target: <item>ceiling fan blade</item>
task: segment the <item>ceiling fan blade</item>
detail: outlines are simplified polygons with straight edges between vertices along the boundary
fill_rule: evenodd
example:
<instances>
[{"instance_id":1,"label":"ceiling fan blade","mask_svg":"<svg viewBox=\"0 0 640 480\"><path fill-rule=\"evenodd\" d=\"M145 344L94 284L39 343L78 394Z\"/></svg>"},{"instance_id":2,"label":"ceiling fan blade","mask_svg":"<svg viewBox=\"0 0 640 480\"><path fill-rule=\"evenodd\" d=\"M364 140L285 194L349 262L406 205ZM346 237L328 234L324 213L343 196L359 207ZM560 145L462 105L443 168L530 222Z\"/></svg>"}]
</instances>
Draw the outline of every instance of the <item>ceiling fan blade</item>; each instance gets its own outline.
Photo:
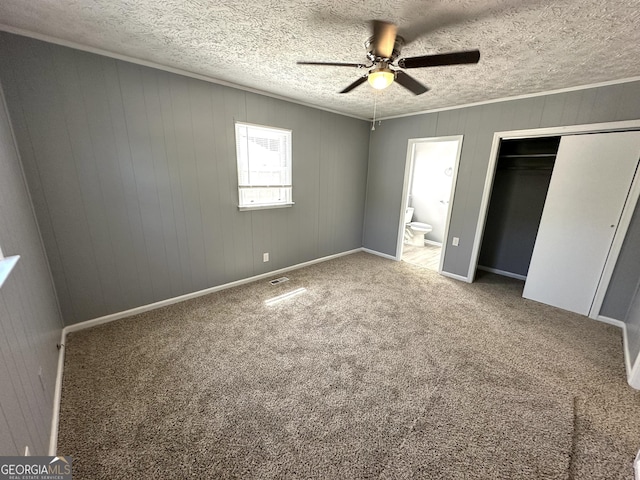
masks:
<instances>
[{"instance_id":1,"label":"ceiling fan blade","mask_svg":"<svg viewBox=\"0 0 640 480\"><path fill-rule=\"evenodd\" d=\"M336 66L341 66L361 68L366 68L367 66L363 64L355 63L333 62L314 62L302 61L298 61L297 64L300 65L313 65Z\"/></svg>"},{"instance_id":2,"label":"ceiling fan blade","mask_svg":"<svg viewBox=\"0 0 640 480\"><path fill-rule=\"evenodd\" d=\"M362 77L361 77L341 91L338 93L347 93L363 83L367 80L367 76L366 75Z\"/></svg>"},{"instance_id":3,"label":"ceiling fan blade","mask_svg":"<svg viewBox=\"0 0 640 480\"><path fill-rule=\"evenodd\" d=\"M474 64L479 62L480 58L480 50L471 50L470 51L452 52L452 53L428 55L406 58L398 60L398 66L405 69L416 68L429 67L453 65L464 64Z\"/></svg>"},{"instance_id":4,"label":"ceiling fan blade","mask_svg":"<svg viewBox=\"0 0 640 480\"><path fill-rule=\"evenodd\" d=\"M373 32L373 42L375 55L382 58L388 58L392 55L397 33L397 26L392 23L379 20L372 20Z\"/></svg>"},{"instance_id":5,"label":"ceiling fan blade","mask_svg":"<svg viewBox=\"0 0 640 480\"><path fill-rule=\"evenodd\" d=\"M403 38L406 45L432 32L441 31L451 26L474 22L488 18L495 18L521 10L525 10L540 5L545 5L549 3L544 0L485 0L481 2L463 2L459 7L443 1L435 2L430 6L428 15L424 15L424 3L415 1L402 11L404 18L414 19L412 22L400 29L399 33Z\"/></svg>"},{"instance_id":6,"label":"ceiling fan blade","mask_svg":"<svg viewBox=\"0 0 640 480\"><path fill-rule=\"evenodd\" d=\"M409 75L402 71L398 70L396 73L396 77L395 79L397 83L409 90L416 95L419 95L428 91L429 89L421 83Z\"/></svg>"}]
</instances>

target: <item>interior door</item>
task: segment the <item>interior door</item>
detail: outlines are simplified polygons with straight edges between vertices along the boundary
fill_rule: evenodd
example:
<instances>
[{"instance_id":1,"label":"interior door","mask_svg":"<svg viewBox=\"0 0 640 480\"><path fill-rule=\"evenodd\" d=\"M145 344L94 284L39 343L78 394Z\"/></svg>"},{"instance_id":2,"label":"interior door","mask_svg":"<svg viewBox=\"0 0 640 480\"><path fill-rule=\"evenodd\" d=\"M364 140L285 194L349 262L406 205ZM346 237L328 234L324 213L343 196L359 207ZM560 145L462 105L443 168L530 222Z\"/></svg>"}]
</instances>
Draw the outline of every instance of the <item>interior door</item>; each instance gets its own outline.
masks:
<instances>
[{"instance_id":1,"label":"interior door","mask_svg":"<svg viewBox=\"0 0 640 480\"><path fill-rule=\"evenodd\" d=\"M640 157L640 132L615 132L610 133L564 136L561 140L538 232L523 294L527 298L585 315L589 313L613 239Z\"/></svg>"}]
</instances>

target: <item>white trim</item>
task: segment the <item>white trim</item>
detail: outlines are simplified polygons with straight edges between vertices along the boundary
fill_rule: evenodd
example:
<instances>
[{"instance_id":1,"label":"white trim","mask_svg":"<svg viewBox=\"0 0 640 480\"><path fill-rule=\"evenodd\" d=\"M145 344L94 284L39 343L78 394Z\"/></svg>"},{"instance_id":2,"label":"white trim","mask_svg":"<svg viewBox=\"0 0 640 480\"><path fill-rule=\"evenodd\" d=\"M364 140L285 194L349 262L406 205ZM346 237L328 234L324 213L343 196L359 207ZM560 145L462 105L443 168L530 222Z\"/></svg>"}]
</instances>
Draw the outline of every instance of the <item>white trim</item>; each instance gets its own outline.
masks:
<instances>
[{"instance_id":1,"label":"white trim","mask_svg":"<svg viewBox=\"0 0 640 480\"><path fill-rule=\"evenodd\" d=\"M526 276L498 269L477 265L477 269L507 277L516 279L521 280L526 280Z\"/></svg>"},{"instance_id":2,"label":"white trim","mask_svg":"<svg viewBox=\"0 0 640 480\"><path fill-rule=\"evenodd\" d=\"M140 59L134 57L80 44L75 42L57 38L49 35L34 32L0 23L0 31L5 31L9 33L15 34L78 50L96 54L115 59L172 73L208 82L241 90L316 109L361 120L370 121L369 118L330 109L298 100L265 91L218 79L182 69L161 64L151 61Z\"/></svg>"},{"instance_id":3,"label":"white trim","mask_svg":"<svg viewBox=\"0 0 640 480\"><path fill-rule=\"evenodd\" d=\"M640 390L640 355L635 361L628 377L628 382L631 387L635 389Z\"/></svg>"},{"instance_id":4,"label":"white trim","mask_svg":"<svg viewBox=\"0 0 640 480\"><path fill-rule=\"evenodd\" d=\"M476 231L474 236L474 240L468 272L468 277L473 281L475 277L479 256L479 252L483 237L485 224L488 213L489 203L492 191L500 144L502 138L497 131L493 138L488 167L480 206L479 217L476 226Z\"/></svg>"},{"instance_id":5,"label":"white trim","mask_svg":"<svg viewBox=\"0 0 640 480\"><path fill-rule=\"evenodd\" d=\"M443 245L443 243L442 242L432 241L434 240L425 239L425 244L431 245L439 247L442 247Z\"/></svg>"},{"instance_id":6,"label":"white trim","mask_svg":"<svg viewBox=\"0 0 640 480\"><path fill-rule=\"evenodd\" d=\"M83 51L100 55L189 77L273 98L340 115L367 121L371 121L371 118L338 111L254 88L241 85L174 67L164 65L151 61L141 59L89 46L47 35L0 23L0 31L11 33ZM459 105L442 107L424 110L416 112L389 116L375 119L380 121L439 112L510 101L564 93L640 81L640 76L621 79L531 93L476 102Z\"/></svg>"},{"instance_id":7,"label":"white trim","mask_svg":"<svg viewBox=\"0 0 640 480\"><path fill-rule=\"evenodd\" d=\"M612 318L600 315L595 318L592 319L594 320L608 324L619 328L626 332L626 325L624 321L619 320Z\"/></svg>"},{"instance_id":8,"label":"white trim","mask_svg":"<svg viewBox=\"0 0 640 480\"><path fill-rule=\"evenodd\" d=\"M626 373L628 378L630 378L632 367L632 361L630 357L628 341L628 335L626 323L624 323L622 327L623 332L623 349Z\"/></svg>"},{"instance_id":9,"label":"white trim","mask_svg":"<svg viewBox=\"0 0 640 480\"><path fill-rule=\"evenodd\" d=\"M408 204L408 198L409 182L411 177L413 166L413 160L415 149L415 145L418 139L409 139L407 145L407 150L405 162L403 185L400 210L399 214L397 236L396 251L395 260L400 261L403 253L404 231L406 226L405 221L405 214Z\"/></svg>"},{"instance_id":10,"label":"white trim","mask_svg":"<svg viewBox=\"0 0 640 480\"><path fill-rule=\"evenodd\" d=\"M120 312L89 320L67 326L62 329L55 387L48 456L56 456L60 409L62 389L66 336L70 333L75 332L162 307L230 288L260 280L280 274L355 253L365 250L361 247L351 250L323 257L298 264L222 285L198 291Z\"/></svg>"},{"instance_id":11,"label":"white trim","mask_svg":"<svg viewBox=\"0 0 640 480\"><path fill-rule=\"evenodd\" d=\"M383 253L363 247L361 250L364 252L385 258L391 260L396 261L400 261L396 257Z\"/></svg>"},{"instance_id":12,"label":"white trim","mask_svg":"<svg viewBox=\"0 0 640 480\"><path fill-rule=\"evenodd\" d=\"M640 355L634 359L631 356L629 349L627 326L623 323L622 330L623 328L623 342L625 365L627 376L627 381L630 386L635 389L640 390Z\"/></svg>"},{"instance_id":13,"label":"white trim","mask_svg":"<svg viewBox=\"0 0 640 480\"><path fill-rule=\"evenodd\" d=\"M640 81L640 76L602 82L558 89L544 91L494 99L453 106L444 107L429 109L417 112L390 116L386 117L380 117L380 121L406 117L440 112L445 111L484 105L496 103L512 101L571 92L614 85L629 83Z\"/></svg>"},{"instance_id":14,"label":"white trim","mask_svg":"<svg viewBox=\"0 0 640 480\"><path fill-rule=\"evenodd\" d=\"M286 202L288 203L267 204L252 206L238 206L238 210L241 211L268 210L269 209L288 208L293 206L296 202Z\"/></svg>"},{"instance_id":15,"label":"white trim","mask_svg":"<svg viewBox=\"0 0 640 480\"><path fill-rule=\"evenodd\" d=\"M59 353L53 403L53 411L50 430L50 437L48 455L51 456L56 456L57 450L58 433L59 425L59 419L61 400L63 374L65 354L65 345L67 332L66 327L61 330L61 337L59 345Z\"/></svg>"},{"instance_id":16,"label":"white trim","mask_svg":"<svg viewBox=\"0 0 640 480\"><path fill-rule=\"evenodd\" d=\"M576 125L496 132L494 134L489 161L476 229L468 273L468 277L473 280L478 261L479 253L483 235L498 157L500 142L504 139L535 138L540 137L590 133L599 133L640 129L640 120ZM601 282L599 286L606 290L607 286ZM617 258L610 257L614 265ZM623 210L623 218L628 218Z\"/></svg>"},{"instance_id":17,"label":"white trim","mask_svg":"<svg viewBox=\"0 0 640 480\"><path fill-rule=\"evenodd\" d=\"M415 150L417 144L422 143L457 141L457 151L452 174L451 185L451 190L446 214L444 232L439 264L438 273L443 274L443 269L444 261L448 244L450 220L456 190L458 173L463 141L463 135L415 138L408 139L404 176L401 206L395 259L399 261L402 259L405 223L404 225L405 213L408 203L409 183L414 166Z\"/></svg>"},{"instance_id":18,"label":"white trim","mask_svg":"<svg viewBox=\"0 0 640 480\"><path fill-rule=\"evenodd\" d=\"M463 276L444 271L441 271L440 274L446 277L447 277L461 281L468 283L469 283L473 282L467 277L463 277Z\"/></svg>"},{"instance_id":19,"label":"white trim","mask_svg":"<svg viewBox=\"0 0 640 480\"><path fill-rule=\"evenodd\" d=\"M278 130L292 134L292 129L285 128L253 123L235 120L235 124L237 128L238 125L248 127L252 127L269 131L272 130ZM290 135L289 139L292 137Z\"/></svg>"}]
</instances>

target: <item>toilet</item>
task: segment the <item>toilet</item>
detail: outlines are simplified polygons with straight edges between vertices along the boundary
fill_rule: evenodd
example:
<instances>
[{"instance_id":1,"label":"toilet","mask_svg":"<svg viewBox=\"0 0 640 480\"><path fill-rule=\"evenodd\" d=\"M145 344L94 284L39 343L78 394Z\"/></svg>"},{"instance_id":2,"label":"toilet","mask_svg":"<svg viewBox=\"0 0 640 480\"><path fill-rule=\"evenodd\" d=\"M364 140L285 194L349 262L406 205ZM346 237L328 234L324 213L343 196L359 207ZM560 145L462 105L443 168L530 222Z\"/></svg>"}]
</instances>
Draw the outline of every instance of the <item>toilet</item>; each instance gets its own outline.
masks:
<instances>
[{"instance_id":1,"label":"toilet","mask_svg":"<svg viewBox=\"0 0 640 480\"><path fill-rule=\"evenodd\" d=\"M421 246L425 246L425 235L432 231L432 226L428 224L419 222L411 222L414 211L414 207L407 207L405 214L405 233L404 237L406 242L412 245Z\"/></svg>"}]
</instances>

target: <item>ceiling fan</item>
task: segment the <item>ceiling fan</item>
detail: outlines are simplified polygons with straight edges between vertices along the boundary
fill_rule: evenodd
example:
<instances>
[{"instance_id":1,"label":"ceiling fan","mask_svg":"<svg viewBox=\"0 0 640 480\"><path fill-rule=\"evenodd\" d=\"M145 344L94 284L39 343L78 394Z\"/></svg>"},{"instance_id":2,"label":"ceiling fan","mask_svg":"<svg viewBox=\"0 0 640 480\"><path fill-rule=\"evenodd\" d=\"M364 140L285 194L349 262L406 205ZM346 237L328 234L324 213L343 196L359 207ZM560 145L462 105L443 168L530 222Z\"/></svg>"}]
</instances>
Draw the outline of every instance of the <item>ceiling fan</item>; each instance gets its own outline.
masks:
<instances>
[{"instance_id":1,"label":"ceiling fan","mask_svg":"<svg viewBox=\"0 0 640 480\"><path fill-rule=\"evenodd\" d=\"M398 59L402 48L405 44L404 38L397 34L397 27L394 23L378 20L372 20L373 34L365 43L370 64L333 62L318 62L300 61L296 64L305 65L315 65L355 67L369 71L338 93L347 93L368 80L372 87L381 90L389 86L395 81L416 95L427 92L429 88L403 71L407 69L464 64L475 64L479 62L480 56L479 50L473 50L411 57Z\"/></svg>"}]
</instances>

